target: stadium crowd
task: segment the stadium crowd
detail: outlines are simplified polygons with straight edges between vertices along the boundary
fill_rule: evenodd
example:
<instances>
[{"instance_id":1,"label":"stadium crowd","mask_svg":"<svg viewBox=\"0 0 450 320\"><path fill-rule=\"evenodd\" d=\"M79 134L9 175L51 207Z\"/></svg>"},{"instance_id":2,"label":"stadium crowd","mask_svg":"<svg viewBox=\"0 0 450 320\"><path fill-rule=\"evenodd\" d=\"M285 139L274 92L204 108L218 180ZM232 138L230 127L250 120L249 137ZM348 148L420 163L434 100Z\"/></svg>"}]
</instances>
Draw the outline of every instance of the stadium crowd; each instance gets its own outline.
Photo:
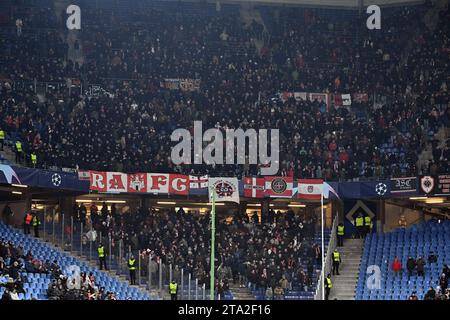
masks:
<instances>
[{"instance_id":1,"label":"stadium crowd","mask_svg":"<svg viewBox=\"0 0 450 320\"><path fill-rule=\"evenodd\" d=\"M406 8L388 17L382 30L374 36L359 19L353 18L348 22L330 22L326 16L312 10L281 10L281 23L267 29L273 36L262 48L258 47L262 32L246 32L263 28L255 22L248 28L234 15L220 14L209 16L171 14L151 8L130 13L129 17L87 9L78 49L84 58L84 64L66 60L67 47L54 30L58 26L50 10L38 16L46 28L46 34L32 29L37 17L23 17L23 33L11 32L0 44L6 66L1 89L1 126L12 141L21 141L23 152L18 154L18 160L31 163L30 154L36 153L38 167L55 166L97 170L200 173L213 173L217 175L236 175L259 174L258 166L207 165L173 165L170 159L170 133L177 128L193 128L193 120L203 120L203 128L280 128L280 175L333 179L350 179L448 172L450 148L433 143L432 136L442 127L450 126L450 112L447 86L448 60L449 11L442 12L436 29L431 33L419 18L425 9L420 6ZM379 105L369 101L353 101L352 107L327 107L323 102L274 99L282 91L326 92L331 93L364 93L371 97L381 94L390 100ZM47 90L45 103L41 101L31 88L26 86L19 91L16 82L35 79L39 81L64 81L75 78L86 84L99 84L103 92L96 96L75 90ZM172 90L160 85L167 78L200 80L200 86L191 90ZM428 143L432 143L434 160L421 169L417 167L418 156ZM407 45L404 34L412 36L414 49L407 56L402 49ZM393 145L387 152L382 151L383 145ZM303 14L305 19L294 18Z\"/></svg>"},{"instance_id":2,"label":"stadium crowd","mask_svg":"<svg viewBox=\"0 0 450 320\"><path fill-rule=\"evenodd\" d=\"M317 280L316 270L320 264L321 253L320 248L314 241L316 221L314 214L294 214L291 210L286 214L281 214L271 210L266 222L259 222L257 215L235 215L232 220L222 218L216 226L218 255L216 256L217 276L216 285L219 290L227 291L230 283L255 289L260 289L280 292L279 296L294 288L307 291ZM102 208L93 215L92 224L97 231L103 235L103 243L111 233L113 242L112 247L118 247L118 242L122 239L125 254L128 250L140 252L143 266L149 266L156 282L160 260L165 272L168 272L168 266L172 264L174 280L180 281L180 273L182 268L186 276L190 273L194 279L198 279L200 287L204 284L209 287L209 243L210 232L209 215L197 215L184 211L181 207L177 212L175 209L154 211L143 208L132 214L126 213L120 214L113 206L109 212L105 203ZM74 211L77 222L86 208L75 204ZM147 268L142 268L143 276L146 276Z\"/></svg>"},{"instance_id":3,"label":"stadium crowd","mask_svg":"<svg viewBox=\"0 0 450 320\"><path fill-rule=\"evenodd\" d=\"M47 296L49 300L116 300L114 292L105 292L104 288L96 286L94 276L90 274L81 273L79 284L75 277L68 278L62 271L56 260L52 262L48 260L43 261L34 257L31 251L25 253L22 245L15 246L12 242L0 238L0 286L5 287L1 300L20 300L19 293L25 294L26 290L23 285L28 282L27 274L33 273L46 274L50 275L51 280L47 292Z\"/></svg>"}]
</instances>

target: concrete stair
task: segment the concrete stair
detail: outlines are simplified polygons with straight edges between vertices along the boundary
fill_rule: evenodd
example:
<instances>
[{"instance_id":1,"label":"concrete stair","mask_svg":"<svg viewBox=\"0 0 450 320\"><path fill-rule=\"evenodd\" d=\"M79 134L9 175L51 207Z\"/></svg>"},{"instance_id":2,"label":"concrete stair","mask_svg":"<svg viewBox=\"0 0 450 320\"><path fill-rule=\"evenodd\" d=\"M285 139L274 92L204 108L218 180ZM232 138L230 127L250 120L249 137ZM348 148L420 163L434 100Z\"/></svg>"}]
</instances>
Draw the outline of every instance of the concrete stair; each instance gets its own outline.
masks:
<instances>
[{"instance_id":1,"label":"concrete stair","mask_svg":"<svg viewBox=\"0 0 450 320\"><path fill-rule=\"evenodd\" d=\"M338 247L338 250L341 254L342 263L340 265L340 275L332 275L332 281L333 287L330 293L329 300L355 300L355 291L358 280L358 276L363 248L363 239L345 239L343 247Z\"/></svg>"},{"instance_id":2,"label":"concrete stair","mask_svg":"<svg viewBox=\"0 0 450 320\"><path fill-rule=\"evenodd\" d=\"M42 232L41 236L41 240L47 244L55 249L64 251L69 253L73 256L82 261L88 264L92 267L96 268L98 267L96 259L90 261L86 256L82 255L77 251L71 251L66 249L62 247L58 240L54 243L52 242L52 238L48 235ZM101 272L106 273L110 276L115 278L122 282L124 282L131 287L139 289L142 292L148 292L154 297L158 297L161 299L165 300L167 299L163 293L162 297L158 291L153 289L147 290L147 285L131 285L128 279L128 277L122 274L118 275L116 270L108 269L110 270L98 270Z\"/></svg>"},{"instance_id":3,"label":"concrete stair","mask_svg":"<svg viewBox=\"0 0 450 320\"><path fill-rule=\"evenodd\" d=\"M255 296L252 294L251 290L246 287L239 287L239 285L236 285L230 284L230 291L232 292L234 300L256 300Z\"/></svg>"}]
</instances>

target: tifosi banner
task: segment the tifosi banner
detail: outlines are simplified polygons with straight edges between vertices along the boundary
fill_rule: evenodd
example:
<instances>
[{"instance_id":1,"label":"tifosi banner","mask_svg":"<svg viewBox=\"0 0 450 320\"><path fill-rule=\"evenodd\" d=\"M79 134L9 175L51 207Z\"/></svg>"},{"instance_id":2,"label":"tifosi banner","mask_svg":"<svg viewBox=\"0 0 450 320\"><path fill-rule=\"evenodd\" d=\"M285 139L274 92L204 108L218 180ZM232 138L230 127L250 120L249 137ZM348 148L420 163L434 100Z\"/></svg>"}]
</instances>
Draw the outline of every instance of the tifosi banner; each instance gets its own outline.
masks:
<instances>
[{"instance_id":1,"label":"tifosi banner","mask_svg":"<svg viewBox=\"0 0 450 320\"><path fill-rule=\"evenodd\" d=\"M171 90L192 91L196 91L200 90L200 79L182 79L174 78L176 79L171 78L173 79L164 79L160 84L161 87L167 89Z\"/></svg>"},{"instance_id":2,"label":"tifosi banner","mask_svg":"<svg viewBox=\"0 0 450 320\"><path fill-rule=\"evenodd\" d=\"M174 174L144 173L138 173L128 174L117 172L105 172L89 171L90 179L90 190L105 193L140 193L163 194L170 194L189 195L189 177L184 175Z\"/></svg>"},{"instance_id":3,"label":"tifosi banner","mask_svg":"<svg viewBox=\"0 0 450 320\"><path fill-rule=\"evenodd\" d=\"M208 181L209 199L211 202L214 195L216 202L223 202L227 201L239 203L240 202L239 193L239 184L237 178L230 178L226 177L212 178L210 177Z\"/></svg>"},{"instance_id":4,"label":"tifosi banner","mask_svg":"<svg viewBox=\"0 0 450 320\"><path fill-rule=\"evenodd\" d=\"M280 177L274 176L276 177L265 177L265 197L271 197L278 198L276 197L285 198L291 198L293 194L293 178L285 176Z\"/></svg>"},{"instance_id":5,"label":"tifosi banner","mask_svg":"<svg viewBox=\"0 0 450 320\"><path fill-rule=\"evenodd\" d=\"M281 92L279 95L279 99L284 102L291 98L293 98L297 101L304 100L308 100L312 101L317 100L318 102L322 102L326 104L327 109L329 108L330 104L330 94L326 93L319 93L297 92L288 92L284 91L286 92Z\"/></svg>"},{"instance_id":6,"label":"tifosi banner","mask_svg":"<svg viewBox=\"0 0 450 320\"><path fill-rule=\"evenodd\" d=\"M298 198L302 199L311 200L320 200L322 192L323 180L319 179L299 179L298 182Z\"/></svg>"}]
</instances>

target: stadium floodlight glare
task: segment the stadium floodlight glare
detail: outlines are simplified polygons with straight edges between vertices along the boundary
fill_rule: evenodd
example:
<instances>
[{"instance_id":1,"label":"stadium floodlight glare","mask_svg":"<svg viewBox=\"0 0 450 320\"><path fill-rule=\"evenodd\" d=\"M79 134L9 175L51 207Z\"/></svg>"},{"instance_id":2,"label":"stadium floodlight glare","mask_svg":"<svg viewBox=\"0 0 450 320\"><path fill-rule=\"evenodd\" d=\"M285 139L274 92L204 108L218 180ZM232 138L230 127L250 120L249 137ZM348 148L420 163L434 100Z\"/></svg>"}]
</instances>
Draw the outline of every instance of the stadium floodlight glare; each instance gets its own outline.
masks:
<instances>
[{"instance_id":1,"label":"stadium floodlight glare","mask_svg":"<svg viewBox=\"0 0 450 320\"><path fill-rule=\"evenodd\" d=\"M248 207L261 207L261 204L247 204Z\"/></svg>"},{"instance_id":2,"label":"stadium floodlight glare","mask_svg":"<svg viewBox=\"0 0 450 320\"><path fill-rule=\"evenodd\" d=\"M28 188L28 186L27 185L17 184L11 184L11 186L15 187L24 188Z\"/></svg>"},{"instance_id":3,"label":"stadium floodlight glare","mask_svg":"<svg viewBox=\"0 0 450 320\"><path fill-rule=\"evenodd\" d=\"M125 204L126 202L126 200L107 200L104 202L108 203L119 204Z\"/></svg>"},{"instance_id":4,"label":"stadium floodlight glare","mask_svg":"<svg viewBox=\"0 0 450 320\"><path fill-rule=\"evenodd\" d=\"M223 206L226 204L224 203L215 203L215 206ZM205 205L211 206L212 204L213 203L209 203L209 202Z\"/></svg>"},{"instance_id":5,"label":"stadium floodlight glare","mask_svg":"<svg viewBox=\"0 0 450 320\"><path fill-rule=\"evenodd\" d=\"M93 201L90 199L76 199L76 202L79 203L90 203Z\"/></svg>"},{"instance_id":6,"label":"stadium floodlight glare","mask_svg":"<svg viewBox=\"0 0 450 320\"><path fill-rule=\"evenodd\" d=\"M22 195L22 192L16 191L12 191L12 194Z\"/></svg>"},{"instance_id":7,"label":"stadium floodlight glare","mask_svg":"<svg viewBox=\"0 0 450 320\"><path fill-rule=\"evenodd\" d=\"M427 197L421 196L423 197L411 197L408 199L413 200L425 200L429 198Z\"/></svg>"},{"instance_id":8,"label":"stadium floodlight glare","mask_svg":"<svg viewBox=\"0 0 450 320\"><path fill-rule=\"evenodd\" d=\"M176 203L177 202L165 201L158 201L157 204L168 205L175 205Z\"/></svg>"},{"instance_id":9,"label":"stadium floodlight glare","mask_svg":"<svg viewBox=\"0 0 450 320\"><path fill-rule=\"evenodd\" d=\"M289 204L288 207L302 207L302 208L307 206L303 204Z\"/></svg>"}]
</instances>

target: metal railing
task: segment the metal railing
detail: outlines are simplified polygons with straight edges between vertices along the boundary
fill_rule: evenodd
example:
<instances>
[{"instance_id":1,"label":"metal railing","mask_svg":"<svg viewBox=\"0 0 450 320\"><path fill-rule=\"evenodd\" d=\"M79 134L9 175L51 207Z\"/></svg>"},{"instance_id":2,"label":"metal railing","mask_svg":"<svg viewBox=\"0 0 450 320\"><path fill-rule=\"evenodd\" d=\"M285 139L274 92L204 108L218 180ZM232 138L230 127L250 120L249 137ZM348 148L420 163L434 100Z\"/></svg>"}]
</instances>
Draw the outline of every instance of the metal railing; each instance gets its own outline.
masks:
<instances>
[{"instance_id":1,"label":"metal railing","mask_svg":"<svg viewBox=\"0 0 450 320\"><path fill-rule=\"evenodd\" d=\"M322 294L322 289L324 285L324 283L325 275L329 273L331 269L331 259L332 255L330 254L336 247L336 231L338 220L338 215L336 215L333 222L330 237L329 244L328 242L326 253L324 253L325 257L324 262L324 272L321 272L316 289L315 295L314 296L314 300L321 300L323 299Z\"/></svg>"},{"instance_id":2,"label":"metal railing","mask_svg":"<svg viewBox=\"0 0 450 320\"><path fill-rule=\"evenodd\" d=\"M179 285L178 299L185 300L204 300L209 298L205 283L201 284L193 274L180 267L170 264L164 264L161 259L149 254L144 250L139 250L130 244L125 244L122 239L114 237L111 232L102 232L94 229L90 220L80 221L74 217L54 210L45 208L40 214L42 235L42 239L53 244L63 250L83 258L92 263L98 264L97 245L101 243L105 246L106 264L109 272L126 279L130 281L130 274L127 262L132 254L136 258L135 285L149 291L152 296L162 299L169 297L169 282L174 279Z\"/></svg>"}]
</instances>

